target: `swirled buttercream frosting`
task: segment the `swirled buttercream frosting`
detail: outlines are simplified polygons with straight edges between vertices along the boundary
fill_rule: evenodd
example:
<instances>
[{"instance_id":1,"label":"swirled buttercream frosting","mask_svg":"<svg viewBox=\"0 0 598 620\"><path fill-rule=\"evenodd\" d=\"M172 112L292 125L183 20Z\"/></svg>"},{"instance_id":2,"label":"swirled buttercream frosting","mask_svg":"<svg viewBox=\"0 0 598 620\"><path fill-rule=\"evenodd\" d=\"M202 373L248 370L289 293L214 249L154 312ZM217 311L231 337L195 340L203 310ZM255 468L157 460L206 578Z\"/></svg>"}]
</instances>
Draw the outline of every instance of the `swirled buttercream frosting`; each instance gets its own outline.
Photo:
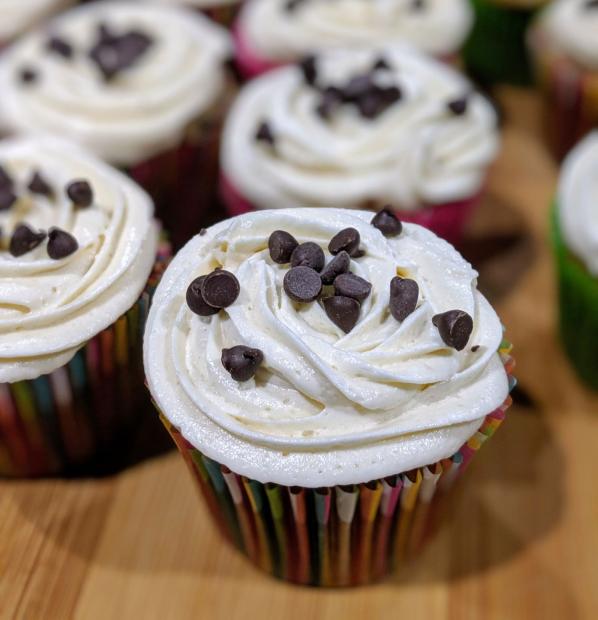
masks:
<instances>
[{"instance_id":1,"label":"swirled buttercream frosting","mask_svg":"<svg viewBox=\"0 0 598 620\"><path fill-rule=\"evenodd\" d=\"M0 0L0 41L5 42L12 39L17 35L32 27L53 13L55 13L73 4L75 0Z\"/></svg>"},{"instance_id":2,"label":"swirled buttercream frosting","mask_svg":"<svg viewBox=\"0 0 598 620\"><path fill-rule=\"evenodd\" d=\"M141 189L120 173L75 146L49 138L23 138L1 142L0 147L0 225L2 232L0 243L0 382L12 382L33 378L52 371L68 362L84 344L131 308L144 288L156 256L157 233L151 200Z\"/></svg>"},{"instance_id":3,"label":"swirled buttercream frosting","mask_svg":"<svg viewBox=\"0 0 598 620\"><path fill-rule=\"evenodd\" d=\"M228 36L224 30L190 9L125 2L93 2L64 13L46 26L26 36L3 54L0 60L0 124L8 131L49 133L72 139L111 163L121 166L133 165L178 145L191 125L213 106L225 87L226 76L223 65L230 52Z\"/></svg>"},{"instance_id":4,"label":"swirled buttercream frosting","mask_svg":"<svg viewBox=\"0 0 598 620\"><path fill-rule=\"evenodd\" d=\"M308 53L325 48L340 47L370 47L372 43L383 44L406 43L426 53L441 57L446 57L458 52L472 25L472 10L467 0L426 0L422 2L411 0L250 0L242 8L238 24L239 31L249 47L261 56L273 61L284 61L295 60Z\"/></svg>"},{"instance_id":5,"label":"swirled buttercream frosting","mask_svg":"<svg viewBox=\"0 0 598 620\"><path fill-rule=\"evenodd\" d=\"M237 472L265 482L314 486L361 482L404 471L451 455L478 429L484 417L503 402L508 392L507 377L497 352L503 334L499 319L476 287L477 273L450 245L419 225L403 224L402 232L371 212L322 208L261 211L226 220L194 238L174 259L157 290L145 335L145 366L151 392L164 414L196 448ZM330 277L333 260L340 275ZM320 292L312 274L322 279Z\"/></svg>"},{"instance_id":6,"label":"swirled buttercream frosting","mask_svg":"<svg viewBox=\"0 0 598 620\"><path fill-rule=\"evenodd\" d=\"M234 104L224 130L221 157L223 172L228 181L257 208L283 208L301 206L336 206L347 208L390 202L402 210L412 210L425 206L469 199L480 191L499 144L496 115L492 107L462 75L444 65L410 50L395 47L376 52L337 50L306 59L299 65L277 69L257 78L244 87Z\"/></svg>"}]
</instances>

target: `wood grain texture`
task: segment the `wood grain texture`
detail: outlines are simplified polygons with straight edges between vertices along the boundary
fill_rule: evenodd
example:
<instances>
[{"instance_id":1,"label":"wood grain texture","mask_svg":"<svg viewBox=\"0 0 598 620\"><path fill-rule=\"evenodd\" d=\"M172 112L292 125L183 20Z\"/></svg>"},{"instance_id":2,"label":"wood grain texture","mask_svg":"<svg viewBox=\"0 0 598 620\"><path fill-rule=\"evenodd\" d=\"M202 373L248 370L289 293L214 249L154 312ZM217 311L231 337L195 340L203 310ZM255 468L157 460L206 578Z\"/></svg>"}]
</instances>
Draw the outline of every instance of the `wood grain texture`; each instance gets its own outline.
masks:
<instances>
[{"instance_id":1,"label":"wood grain texture","mask_svg":"<svg viewBox=\"0 0 598 620\"><path fill-rule=\"evenodd\" d=\"M539 105L532 94L507 92L501 97L507 118L503 153L491 176L489 194L464 251L480 269L482 287L495 303L514 343L521 390L505 424L480 455L469 473L452 516L417 561L382 585L345 591L316 590L285 585L259 573L220 539L201 504L181 459L173 452L143 461L117 475L95 479L62 481L0 482L0 618L182 618L238 619L245 618L323 619L390 618L465 620L541 619L574 620L598 616L598 487L595 480L594 453L598 439L598 397L579 385L560 350L555 332L555 289L548 235L548 207L556 180L556 167L544 151L539 135Z\"/></svg>"}]
</instances>

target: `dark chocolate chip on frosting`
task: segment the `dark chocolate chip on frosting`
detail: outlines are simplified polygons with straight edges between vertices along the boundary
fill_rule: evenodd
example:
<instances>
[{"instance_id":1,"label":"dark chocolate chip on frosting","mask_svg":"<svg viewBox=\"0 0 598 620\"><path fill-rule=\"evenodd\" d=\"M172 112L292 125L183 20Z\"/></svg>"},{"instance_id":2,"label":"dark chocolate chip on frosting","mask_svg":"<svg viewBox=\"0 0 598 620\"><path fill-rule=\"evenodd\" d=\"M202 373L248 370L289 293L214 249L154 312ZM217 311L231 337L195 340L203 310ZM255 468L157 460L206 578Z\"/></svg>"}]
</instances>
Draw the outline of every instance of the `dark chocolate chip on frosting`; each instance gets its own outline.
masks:
<instances>
[{"instance_id":1,"label":"dark chocolate chip on frosting","mask_svg":"<svg viewBox=\"0 0 598 620\"><path fill-rule=\"evenodd\" d=\"M206 276L201 285L201 291L203 298L207 304L216 308L224 308L230 306L237 298L240 292L240 285L235 275L228 271L221 269L217 269Z\"/></svg>"},{"instance_id":2,"label":"dark chocolate chip on frosting","mask_svg":"<svg viewBox=\"0 0 598 620\"><path fill-rule=\"evenodd\" d=\"M22 83L27 84L33 84L38 80L39 76L37 71L31 67L22 67L19 71L19 78Z\"/></svg>"},{"instance_id":3,"label":"dark chocolate chip on frosting","mask_svg":"<svg viewBox=\"0 0 598 620\"><path fill-rule=\"evenodd\" d=\"M444 343L460 352L466 346L473 330L473 319L469 314L461 310L451 310L449 311L435 315L432 320L433 323L437 328Z\"/></svg>"},{"instance_id":4,"label":"dark chocolate chip on frosting","mask_svg":"<svg viewBox=\"0 0 598 620\"><path fill-rule=\"evenodd\" d=\"M328 247L331 254L335 255L344 250L352 257L357 256L359 252L360 236L359 232L354 228L346 228L335 235L331 240Z\"/></svg>"},{"instance_id":5,"label":"dark chocolate chip on frosting","mask_svg":"<svg viewBox=\"0 0 598 620\"><path fill-rule=\"evenodd\" d=\"M242 345L238 345L231 348L222 350L221 361L223 366L230 374L233 379L240 382L243 382L253 378L264 359L262 351L258 349L252 348Z\"/></svg>"},{"instance_id":6,"label":"dark chocolate chip on frosting","mask_svg":"<svg viewBox=\"0 0 598 620\"><path fill-rule=\"evenodd\" d=\"M372 66L373 71L382 70L387 70L391 68L391 67L388 61L384 56L379 56L381 57L377 58Z\"/></svg>"},{"instance_id":7,"label":"dark chocolate chip on frosting","mask_svg":"<svg viewBox=\"0 0 598 620\"><path fill-rule=\"evenodd\" d=\"M35 170L27 186L31 193L37 194L49 197L53 195L53 191L51 187L39 171Z\"/></svg>"},{"instance_id":8,"label":"dark chocolate chip on frosting","mask_svg":"<svg viewBox=\"0 0 598 620\"><path fill-rule=\"evenodd\" d=\"M40 245L46 237L46 233L43 231L35 231L25 224L20 224L14 230L10 241L9 250L10 254L15 257L19 257L31 251Z\"/></svg>"},{"instance_id":9,"label":"dark chocolate chip on frosting","mask_svg":"<svg viewBox=\"0 0 598 620\"><path fill-rule=\"evenodd\" d=\"M93 191L90 184L85 180L74 180L66 187L66 193L76 207L80 207L83 208L91 206L93 199Z\"/></svg>"},{"instance_id":10,"label":"dark chocolate chip on frosting","mask_svg":"<svg viewBox=\"0 0 598 620\"><path fill-rule=\"evenodd\" d=\"M401 278L397 276L392 279L390 285L390 297L389 306L391 314L397 321L401 322L405 320L416 308L419 295L419 287L416 281L406 278Z\"/></svg>"},{"instance_id":11,"label":"dark chocolate chip on frosting","mask_svg":"<svg viewBox=\"0 0 598 620\"><path fill-rule=\"evenodd\" d=\"M350 273L346 273L338 276L334 281L335 294L338 296L349 297L361 302L367 298L371 292L372 286L369 282L357 275Z\"/></svg>"},{"instance_id":12,"label":"dark chocolate chip on frosting","mask_svg":"<svg viewBox=\"0 0 598 620\"><path fill-rule=\"evenodd\" d=\"M402 223L394 213L389 206L386 206L377 213L371 220L371 225L381 231L384 236L389 237L398 236L402 231Z\"/></svg>"},{"instance_id":13,"label":"dark chocolate chip on frosting","mask_svg":"<svg viewBox=\"0 0 598 620\"><path fill-rule=\"evenodd\" d=\"M293 301L304 303L312 302L317 299L322 289L322 282L319 273L310 267L304 266L292 267L285 275L283 282L283 286L286 293Z\"/></svg>"},{"instance_id":14,"label":"dark chocolate chip on frosting","mask_svg":"<svg viewBox=\"0 0 598 620\"><path fill-rule=\"evenodd\" d=\"M410 6L411 10L416 11L422 11L427 9L427 5L426 0L412 0Z\"/></svg>"},{"instance_id":15,"label":"dark chocolate chip on frosting","mask_svg":"<svg viewBox=\"0 0 598 620\"><path fill-rule=\"evenodd\" d=\"M13 204L17 201L17 197L10 186L0 187L0 211L6 210L13 206Z\"/></svg>"},{"instance_id":16,"label":"dark chocolate chip on frosting","mask_svg":"<svg viewBox=\"0 0 598 620\"><path fill-rule=\"evenodd\" d=\"M586 1L583 6L583 8L589 10L594 9L598 9L598 0L586 0Z\"/></svg>"},{"instance_id":17,"label":"dark chocolate chip on frosting","mask_svg":"<svg viewBox=\"0 0 598 620\"><path fill-rule=\"evenodd\" d=\"M311 86L315 85L317 78L317 58L313 55L309 55L301 60L299 64L299 68L300 68L306 83Z\"/></svg>"},{"instance_id":18,"label":"dark chocolate chip on frosting","mask_svg":"<svg viewBox=\"0 0 598 620\"><path fill-rule=\"evenodd\" d=\"M297 246L293 251L291 257L291 267L305 266L310 267L319 273L323 269L325 262L325 256L321 247L313 242L306 242Z\"/></svg>"},{"instance_id":19,"label":"dark chocolate chip on frosting","mask_svg":"<svg viewBox=\"0 0 598 620\"><path fill-rule=\"evenodd\" d=\"M259 124L255 134L255 140L259 142L263 142L271 146L274 146L275 142L274 134L269 124L265 120Z\"/></svg>"},{"instance_id":20,"label":"dark chocolate chip on frosting","mask_svg":"<svg viewBox=\"0 0 598 620\"><path fill-rule=\"evenodd\" d=\"M468 100L467 96L463 96L465 97L458 98L448 102L446 107L456 116L460 116L464 115L467 111L468 105Z\"/></svg>"},{"instance_id":21,"label":"dark chocolate chip on frosting","mask_svg":"<svg viewBox=\"0 0 598 620\"><path fill-rule=\"evenodd\" d=\"M49 38L47 42L46 47L49 51L58 55L66 59L71 59L73 55L74 51L72 45L68 41L63 38L56 35L54 35Z\"/></svg>"},{"instance_id":22,"label":"dark chocolate chip on frosting","mask_svg":"<svg viewBox=\"0 0 598 620\"><path fill-rule=\"evenodd\" d=\"M55 260L60 260L76 252L79 246L77 240L69 233L58 228L51 228L48 234L48 240L47 249L49 257Z\"/></svg>"},{"instance_id":23,"label":"dark chocolate chip on frosting","mask_svg":"<svg viewBox=\"0 0 598 620\"><path fill-rule=\"evenodd\" d=\"M14 186L14 182L12 178L5 169L4 167L0 166L0 188L3 188L7 187L11 188Z\"/></svg>"},{"instance_id":24,"label":"dark chocolate chip on frosting","mask_svg":"<svg viewBox=\"0 0 598 620\"><path fill-rule=\"evenodd\" d=\"M201 290L202 284L206 277L205 274L193 280L187 289L186 296L186 302L191 311L201 316L210 316L219 312L219 309L209 305L204 299Z\"/></svg>"},{"instance_id":25,"label":"dark chocolate chip on frosting","mask_svg":"<svg viewBox=\"0 0 598 620\"><path fill-rule=\"evenodd\" d=\"M268 242L269 253L272 260L278 264L288 264L291 260L291 256L296 247L299 245L296 239L288 232L280 230L275 230L270 236Z\"/></svg>"},{"instance_id":26,"label":"dark chocolate chip on frosting","mask_svg":"<svg viewBox=\"0 0 598 620\"><path fill-rule=\"evenodd\" d=\"M338 276L347 272L350 266L350 256L346 251L342 250L327 264L320 274L321 279L323 284L327 285L331 285Z\"/></svg>"},{"instance_id":27,"label":"dark chocolate chip on frosting","mask_svg":"<svg viewBox=\"0 0 598 620\"><path fill-rule=\"evenodd\" d=\"M331 321L346 333L350 332L359 320L360 310L360 303L353 298L341 296L332 296L323 300L323 305L327 315Z\"/></svg>"},{"instance_id":28,"label":"dark chocolate chip on frosting","mask_svg":"<svg viewBox=\"0 0 598 620\"><path fill-rule=\"evenodd\" d=\"M334 112L343 102L343 93L339 88L332 86L327 86L322 93L321 99L316 107L316 111L319 116L325 120L328 120Z\"/></svg>"}]
</instances>

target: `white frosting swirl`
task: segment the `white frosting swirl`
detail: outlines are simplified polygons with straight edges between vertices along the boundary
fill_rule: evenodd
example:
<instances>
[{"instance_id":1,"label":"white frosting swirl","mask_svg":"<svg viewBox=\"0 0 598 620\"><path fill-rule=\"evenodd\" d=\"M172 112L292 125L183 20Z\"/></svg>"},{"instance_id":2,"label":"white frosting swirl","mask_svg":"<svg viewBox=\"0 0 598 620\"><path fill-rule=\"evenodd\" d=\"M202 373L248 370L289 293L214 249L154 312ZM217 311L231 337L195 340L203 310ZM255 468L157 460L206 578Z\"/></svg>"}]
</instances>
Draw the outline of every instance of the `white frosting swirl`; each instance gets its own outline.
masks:
<instances>
[{"instance_id":1,"label":"white frosting swirl","mask_svg":"<svg viewBox=\"0 0 598 620\"><path fill-rule=\"evenodd\" d=\"M56 18L48 27L26 36L3 55L0 61L0 122L8 131L47 132L66 137L86 146L99 156L117 165L132 165L177 145L182 139L190 124L213 105L225 86L224 60L230 53L229 38L225 30L190 9L124 2L96 2L81 6ZM108 82L104 81L98 68L87 54L96 37L96 29L102 21L118 34L134 28L142 31L153 39L153 44L133 65ZM46 50L48 31L67 39L76 49L75 56L69 60ZM25 84L17 78L22 67L33 67L41 77L33 84Z\"/></svg>"},{"instance_id":2,"label":"white frosting swirl","mask_svg":"<svg viewBox=\"0 0 598 620\"><path fill-rule=\"evenodd\" d=\"M591 8L587 6L589 0L555 0L548 5L539 16L536 28L545 35L545 43L551 47L559 49L577 62L592 69L598 69L598 7Z\"/></svg>"},{"instance_id":3,"label":"white frosting swirl","mask_svg":"<svg viewBox=\"0 0 598 620\"><path fill-rule=\"evenodd\" d=\"M238 24L240 31L250 48L261 56L273 61L283 61L294 60L315 50L342 46L351 47L371 47L372 42L382 45L400 43L410 44L422 51L440 57L446 57L458 51L470 30L473 19L471 7L467 0L425 0L424 7L418 10L414 8L414 0L304 0L293 10L286 9L289 0L251 0L242 7Z\"/></svg>"},{"instance_id":4,"label":"white frosting swirl","mask_svg":"<svg viewBox=\"0 0 598 620\"><path fill-rule=\"evenodd\" d=\"M476 273L450 245L422 227L408 224L399 238L387 239L370 224L371 212L319 208L254 212L216 225L203 236L197 236L174 258L157 291L145 335L145 363L151 392L164 413L198 449L237 472L265 482L314 486L361 482L420 466L452 455L479 426L484 416L501 404L508 393L507 377L496 350L502 339L502 327L492 308L476 289ZM276 229L288 230L300 242L311 240L326 248L331 236L349 225L359 230L364 257L352 261L351 270L372 283L372 295L362 303L361 319L348 335L331 322L320 303L294 304L283 291L282 280L289 267L272 262L267 247L269 235ZM236 274L242 289L237 301L217 315L204 319L192 313L184 301L189 282L219 266ZM451 309L463 309L473 317L474 329L467 347L461 353L446 346L432 323L432 315ZM265 359L255 378L241 384L234 381L221 364L221 349L242 344L262 350ZM389 314L389 283L398 271L419 282L420 306L401 324Z\"/></svg>"},{"instance_id":5,"label":"white frosting swirl","mask_svg":"<svg viewBox=\"0 0 598 620\"><path fill-rule=\"evenodd\" d=\"M152 2L165 5L181 5L200 8L202 9L235 4L239 4L242 0L148 0Z\"/></svg>"},{"instance_id":6,"label":"white frosting swirl","mask_svg":"<svg viewBox=\"0 0 598 620\"><path fill-rule=\"evenodd\" d=\"M473 92L471 84L461 75L446 66L407 49L392 47L382 51L393 70L382 72L382 79L399 85L403 93L402 99L375 119L364 119L354 106L343 106L326 121L315 112L321 94L306 83L297 67L291 66L272 71L252 81L241 92L232 109L224 129L221 155L223 171L241 193L258 208L331 205L347 208L359 207L368 201L389 202L405 210L468 198L480 191L499 144L497 121L493 108L483 97ZM318 57L317 65L320 83L327 85L342 85L352 76L368 70L381 52L335 50ZM261 121L267 121L275 135L275 149L255 140L256 129ZM459 117L451 113L446 104L469 94L467 112Z\"/></svg>"},{"instance_id":7,"label":"white frosting swirl","mask_svg":"<svg viewBox=\"0 0 598 620\"><path fill-rule=\"evenodd\" d=\"M138 186L120 173L74 146L54 139L24 138L0 142L0 163L13 179L18 200L13 206L0 212L0 223L4 239L0 254L0 382L15 382L48 373L68 362L80 347L99 332L113 323L134 304L145 285L155 259L157 242L157 229L152 217L153 207L150 199ZM74 235L79 247L76 252L60 260L49 259L46 242L17 258L8 253L8 242L16 226L24 222L35 230L57 227ZM75 179L86 179L92 187L94 200L90 207L75 209L65 193L66 186ZM54 189L55 199L50 199L26 190L32 174L37 169Z\"/></svg>"},{"instance_id":8,"label":"white frosting swirl","mask_svg":"<svg viewBox=\"0 0 598 620\"><path fill-rule=\"evenodd\" d=\"M564 161L559 184L557 205L560 229L566 245L586 266L592 275L598 276L598 174L598 131L594 131L574 148Z\"/></svg>"},{"instance_id":9,"label":"white frosting swirl","mask_svg":"<svg viewBox=\"0 0 598 620\"><path fill-rule=\"evenodd\" d=\"M17 35L37 24L50 15L59 11L74 3L76 0L0 0L0 41L5 42L13 38Z\"/></svg>"}]
</instances>

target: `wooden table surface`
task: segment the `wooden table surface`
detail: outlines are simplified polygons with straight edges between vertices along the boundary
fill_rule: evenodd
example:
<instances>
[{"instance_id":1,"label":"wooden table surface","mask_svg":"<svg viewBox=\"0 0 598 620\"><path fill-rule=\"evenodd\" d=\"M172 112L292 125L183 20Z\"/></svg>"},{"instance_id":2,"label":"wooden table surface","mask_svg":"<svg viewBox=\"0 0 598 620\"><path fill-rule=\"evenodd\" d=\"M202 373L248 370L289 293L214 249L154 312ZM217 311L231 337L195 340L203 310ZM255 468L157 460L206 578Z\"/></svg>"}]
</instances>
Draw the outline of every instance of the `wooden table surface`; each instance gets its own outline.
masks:
<instances>
[{"instance_id":1,"label":"wooden table surface","mask_svg":"<svg viewBox=\"0 0 598 620\"><path fill-rule=\"evenodd\" d=\"M376 618L573 620L598 617L598 491L593 456L598 447L598 399L577 382L560 349L555 334L555 298L553 268L547 238L547 210L556 179L556 167L545 152L539 137L539 103L530 93L506 92L500 96L506 118L503 153L491 176L489 195L464 249L480 269L482 286L498 309L515 347L520 385L517 401L506 422L470 469L453 515L416 562L382 585L345 591L308 589L282 584L258 572L221 540L200 503L181 459L172 451L144 458L116 474L90 479L0 482L0 618L198 618L331 619Z\"/></svg>"}]
</instances>

